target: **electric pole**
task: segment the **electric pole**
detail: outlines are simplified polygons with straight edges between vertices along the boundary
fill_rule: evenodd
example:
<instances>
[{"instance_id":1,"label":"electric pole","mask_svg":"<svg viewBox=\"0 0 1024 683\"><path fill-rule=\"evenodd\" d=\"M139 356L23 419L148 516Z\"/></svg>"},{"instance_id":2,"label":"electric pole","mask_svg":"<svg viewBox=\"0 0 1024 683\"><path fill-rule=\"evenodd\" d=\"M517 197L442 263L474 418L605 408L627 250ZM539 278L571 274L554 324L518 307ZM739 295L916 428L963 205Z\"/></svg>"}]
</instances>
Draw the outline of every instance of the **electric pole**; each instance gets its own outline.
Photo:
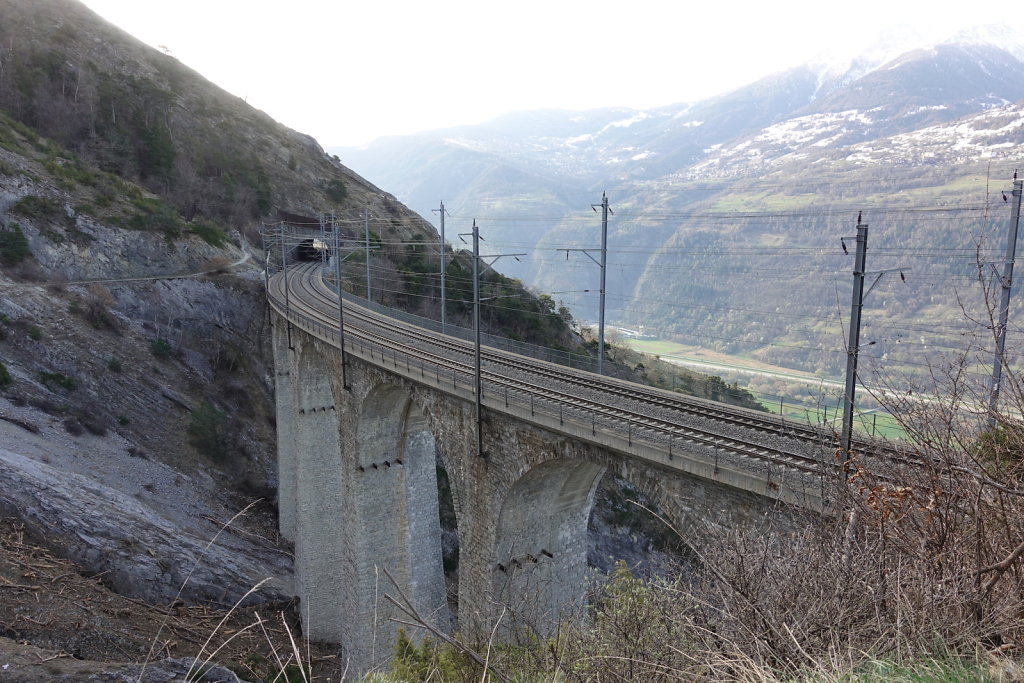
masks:
<instances>
[{"instance_id":1,"label":"electric pole","mask_svg":"<svg viewBox=\"0 0 1024 683\"><path fill-rule=\"evenodd\" d=\"M285 226L282 222L280 237L281 249L282 265L284 288L285 300L286 316L290 321L290 305L289 284L287 274L287 256L285 242Z\"/></svg>"},{"instance_id":2,"label":"electric pole","mask_svg":"<svg viewBox=\"0 0 1024 683\"><path fill-rule=\"evenodd\" d=\"M605 316L606 282L607 242L608 217L610 209L606 193L603 191L601 204L602 210L602 227L600 273L599 318L598 347L598 374L603 374L604 370L605 340Z\"/></svg>"},{"instance_id":3,"label":"electric pole","mask_svg":"<svg viewBox=\"0 0 1024 683\"><path fill-rule=\"evenodd\" d=\"M517 260L526 253L480 255L479 250L479 229L474 218L471 233L459 233L460 240L466 235L472 235L473 245L473 270L474 334L474 384L475 406L476 436L476 448L478 457L485 457L482 445L482 386L481 345L481 324L480 309L481 305L480 288L480 272L479 265L482 259L489 258L494 260L488 265L493 265L497 260L505 256L510 256ZM490 299L499 297L487 297Z\"/></svg>"},{"instance_id":4,"label":"electric pole","mask_svg":"<svg viewBox=\"0 0 1024 683\"><path fill-rule=\"evenodd\" d=\"M344 329L344 317L343 294L341 271L341 262L339 229L335 218L332 213L333 252L335 264L335 273L339 298L338 307L339 318L338 327L338 337L341 354L341 365L343 389L350 390L347 380L347 362L345 346Z\"/></svg>"},{"instance_id":5,"label":"electric pole","mask_svg":"<svg viewBox=\"0 0 1024 683\"><path fill-rule=\"evenodd\" d=\"M843 418L841 438L841 454L844 478L847 474L847 467L851 457L851 449L857 368L858 363L861 316L863 306L865 270L868 230L868 225L861 222L862 215L858 213L857 225L855 264L853 274L853 289L847 357L846 379L843 401Z\"/></svg>"},{"instance_id":6,"label":"electric pole","mask_svg":"<svg viewBox=\"0 0 1024 683\"><path fill-rule=\"evenodd\" d=\"M482 436L481 389L482 385L481 372L481 341L480 318L479 267L480 256L479 251L479 231L475 218L472 227L473 251L473 287L474 309L474 347L475 369L474 380L476 439L477 456L483 457Z\"/></svg>"},{"instance_id":7,"label":"electric pole","mask_svg":"<svg viewBox=\"0 0 1024 683\"><path fill-rule=\"evenodd\" d=\"M285 241L286 227L282 221L280 235L281 245L282 267L282 274L284 286L286 317L286 324L288 343L288 348L292 351L294 348L292 338L292 326L290 318L290 301L289 286L287 268L287 255L285 247Z\"/></svg>"},{"instance_id":8,"label":"electric pole","mask_svg":"<svg viewBox=\"0 0 1024 683\"><path fill-rule=\"evenodd\" d=\"M602 221L601 244L599 254L600 258L595 258L591 253L594 249L582 248L575 248L559 249L559 251L565 251L567 259L570 251L578 251L584 254L598 265L600 269L599 300L598 351L598 359L597 370L598 374L603 374L605 350L606 269L607 259L607 241L608 215L614 213L610 210L607 195L603 192L601 204L591 204L592 209L596 212L599 205L602 210Z\"/></svg>"},{"instance_id":9,"label":"electric pole","mask_svg":"<svg viewBox=\"0 0 1024 683\"><path fill-rule=\"evenodd\" d=\"M372 302L371 293L371 279L370 256L370 242L369 219L369 210L367 206L364 210L365 243L366 277L366 298L368 302Z\"/></svg>"},{"instance_id":10,"label":"electric pole","mask_svg":"<svg viewBox=\"0 0 1024 683\"><path fill-rule=\"evenodd\" d=\"M1000 277L1001 297L998 313L998 322L995 329L996 337L996 346L991 383L988 422L990 428L996 425L997 404L999 396L1007 328L1009 303L1011 294L1013 271L1021 208L1023 180L1018 179L1015 170L1013 181L1011 212L1003 271Z\"/></svg>"},{"instance_id":11,"label":"electric pole","mask_svg":"<svg viewBox=\"0 0 1024 683\"><path fill-rule=\"evenodd\" d=\"M269 282L270 274L271 254L273 246L272 241L267 239L270 232L269 228L264 224L261 230L261 236L263 248L264 272L265 289L269 296Z\"/></svg>"},{"instance_id":12,"label":"electric pole","mask_svg":"<svg viewBox=\"0 0 1024 683\"><path fill-rule=\"evenodd\" d=\"M320 229L320 245L321 266L322 270L326 271L328 264L328 251L326 237L327 224L328 220L333 220L333 214L329 215L322 212L319 217ZM314 242L314 248L317 246Z\"/></svg>"},{"instance_id":13,"label":"electric pole","mask_svg":"<svg viewBox=\"0 0 1024 683\"><path fill-rule=\"evenodd\" d=\"M445 250L446 245L445 238L445 217L446 211L442 199L439 209L431 210L438 212L440 217L440 230L439 234L440 242L440 286L441 308L441 331L445 334L446 324L446 273Z\"/></svg>"}]
</instances>

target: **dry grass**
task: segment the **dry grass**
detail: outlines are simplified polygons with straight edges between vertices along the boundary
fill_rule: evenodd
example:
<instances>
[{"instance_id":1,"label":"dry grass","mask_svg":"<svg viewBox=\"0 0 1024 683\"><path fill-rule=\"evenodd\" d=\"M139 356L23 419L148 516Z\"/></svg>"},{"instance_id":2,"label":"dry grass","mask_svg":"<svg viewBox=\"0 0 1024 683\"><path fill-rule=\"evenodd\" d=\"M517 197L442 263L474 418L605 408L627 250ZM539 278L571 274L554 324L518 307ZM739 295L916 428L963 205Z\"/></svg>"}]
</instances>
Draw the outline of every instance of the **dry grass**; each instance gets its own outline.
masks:
<instances>
[{"instance_id":1,"label":"dry grass","mask_svg":"<svg viewBox=\"0 0 1024 683\"><path fill-rule=\"evenodd\" d=\"M5 639L5 652L17 647L34 654L39 647L45 652L25 657L40 664L40 680L47 680L46 665L62 659L90 660L97 663L95 671L102 671L102 662L139 662L167 658L196 657L216 650L215 661L235 670L245 679L262 680L275 674L277 658L287 663L292 644L296 623L294 607L282 604L232 610L179 603L164 607L115 594L104 585L102 576L84 576L75 564L54 555L47 547L27 536L22 524L3 518L0 524L0 640ZM304 661L320 679L335 675L338 664L335 648L314 644Z\"/></svg>"},{"instance_id":2,"label":"dry grass","mask_svg":"<svg viewBox=\"0 0 1024 683\"><path fill-rule=\"evenodd\" d=\"M977 406L986 404L985 386L971 386L967 380L970 358L945 367L928 394L948 397L946 403L913 400L904 392L881 396L913 441L898 458L856 454L845 477L837 473L832 486L838 514L830 518L809 516L795 533L789 525L753 531L738 530L694 551L697 561L674 581L647 583L620 570L594 592L587 621L563 626L557 636L491 652L487 665L501 675L490 675L467 659L453 678L451 660L418 656L418 662L447 662L448 668L412 669L445 680L705 681L954 681L969 680L1024 681L1017 657L1024 655L1024 422L1024 389L1008 367L1004 374L1004 400L996 414L978 413Z\"/></svg>"}]
</instances>

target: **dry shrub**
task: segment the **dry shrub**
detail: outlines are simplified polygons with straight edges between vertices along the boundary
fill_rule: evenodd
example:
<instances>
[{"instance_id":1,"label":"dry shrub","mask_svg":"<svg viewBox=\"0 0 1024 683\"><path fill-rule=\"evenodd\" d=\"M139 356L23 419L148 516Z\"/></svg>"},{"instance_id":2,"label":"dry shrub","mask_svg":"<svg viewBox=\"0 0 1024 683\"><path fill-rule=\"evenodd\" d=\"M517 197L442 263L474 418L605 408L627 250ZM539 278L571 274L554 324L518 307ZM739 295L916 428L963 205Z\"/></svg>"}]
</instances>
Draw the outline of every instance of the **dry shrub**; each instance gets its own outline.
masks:
<instances>
[{"instance_id":1,"label":"dry shrub","mask_svg":"<svg viewBox=\"0 0 1024 683\"><path fill-rule=\"evenodd\" d=\"M916 441L901 454L856 455L847 480L836 474L834 491L840 513L832 517L808 516L792 524L792 511L781 509L777 529L739 530L696 549L697 563L673 582L649 583L617 571L591 600L590 619L563 629L557 662L549 659L544 676L557 669L569 679L602 681L747 680L834 680L876 669L904 665L941 671L975 672L978 655L1003 662L1002 653L1017 651L1024 637L1024 487L1019 484L1020 457L1024 452L1024 425L1001 417L993 432L960 412L932 403L920 403L902 414Z\"/></svg>"},{"instance_id":2,"label":"dry shrub","mask_svg":"<svg viewBox=\"0 0 1024 683\"><path fill-rule=\"evenodd\" d=\"M875 398L897 419L907 436L906 442L855 454L846 473L834 472L832 486L835 515L794 518L793 510L780 510L775 528L738 530L695 548L695 564L672 583L646 583L620 570L592 597L588 619L563 627L555 639L540 643L552 656L505 658L501 652L489 660L495 670L543 678L587 681L960 680L985 678L986 669L1000 680L1021 680L1020 669L1003 654L1021 652L1024 638L1024 389L1013 359L1002 358L1001 400L992 409L987 382L974 369L991 363L991 337L950 362L935 365L926 381L876 380ZM998 330L992 295L986 317L978 321L981 330Z\"/></svg>"},{"instance_id":3,"label":"dry shrub","mask_svg":"<svg viewBox=\"0 0 1024 683\"><path fill-rule=\"evenodd\" d=\"M869 655L899 661L907 658L976 657L978 652L1020 651L1024 635L1024 428L1024 392L1012 359L1002 358L1001 402L989 410L989 382L975 370L991 363L992 338L980 340L956 358L936 361L925 379L881 377L872 382L884 388L873 396L898 420L908 439L871 452L855 453L845 478L837 474L834 482L835 518L809 519L800 533L736 534L703 550L698 582L691 593L710 606L691 634L714 634L699 641L710 660L739 662L793 677L837 661L852 666ZM989 333L997 328L993 291L985 290L988 317L975 321Z\"/></svg>"},{"instance_id":4,"label":"dry shrub","mask_svg":"<svg viewBox=\"0 0 1024 683\"><path fill-rule=\"evenodd\" d=\"M955 656L974 657L977 652L1019 647L1024 636L1024 566L1024 487L1019 485L1020 456L1024 451L1019 423L997 420L995 431L984 432L968 414L942 405L921 402L899 415L915 442L902 453L873 457L855 456L847 482L837 481L836 494L842 513L831 519L811 519L799 534L736 534L705 549L694 594L711 606L695 633L715 634L702 641L701 649L710 655L790 675L822 668L822 662L855 662L867 656L901 659ZM999 442L999 450L985 445Z\"/></svg>"},{"instance_id":5,"label":"dry shrub","mask_svg":"<svg viewBox=\"0 0 1024 683\"><path fill-rule=\"evenodd\" d=\"M63 424L65 431L74 436L80 436L86 432L84 428L75 417L68 417L64 419Z\"/></svg>"},{"instance_id":6,"label":"dry shrub","mask_svg":"<svg viewBox=\"0 0 1024 683\"><path fill-rule=\"evenodd\" d=\"M215 275L224 274L228 272L233 262L232 258L221 256L207 260L202 266L200 270L204 273Z\"/></svg>"},{"instance_id":7,"label":"dry shrub","mask_svg":"<svg viewBox=\"0 0 1024 683\"><path fill-rule=\"evenodd\" d=\"M1020 548L1014 537L1024 526L1024 512L1019 503L967 473L943 476L941 492L933 485L941 467L938 463L905 471L900 482L856 468L845 511L857 511L859 519L852 544L846 542L848 517L810 518L799 532L735 532L704 547L689 579L654 584L616 573L591 603L591 619L572 628L562 651L562 668L573 680L658 681L693 680L831 680L881 659L887 662L975 659L979 651L1001 651L1020 642L1022 623Z\"/></svg>"},{"instance_id":8,"label":"dry shrub","mask_svg":"<svg viewBox=\"0 0 1024 683\"><path fill-rule=\"evenodd\" d=\"M121 330L115 316L109 310L114 305L115 301L110 291L105 286L98 284L91 284L88 289L88 293L81 308L82 314L86 321L96 329L101 330L106 330L117 333Z\"/></svg>"},{"instance_id":9,"label":"dry shrub","mask_svg":"<svg viewBox=\"0 0 1024 683\"><path fill-rule=\"evenodd\" d=\"M901 680L962 680L980 677L978 658L1012 666L1001 654L1021 642L1024 610L1021 531L1024 527L1024 495L979 470L975 458L928 452L920 447L904 459L856 458L849 478L834 481L841 515L796 517L792 510L780 510L775 528L735 531L695 549L696 562L673 580L643 581L620 566L591 596L588 618L561 625L555 635L500 648L477 642L475 651L485 654L495 680L672 681L881 680L892 676ZM480 666L467 662L459 680L482 679ZM849 536L850 512L857 521Z\"/></svg>"},{"instance_id":10,"label":"dry shrub","mask_svg":"<svg viewBox=\"0 0 1024 683\"><path fill-rule=\"evenodd\" d=\"M83 404L74 410L74 419L91 434L98 436L105 436L110 426L109 420L97 410L97 407Z\"/></svg>"},{"instance_id":11,"label":"dry shrub","mask_svg":"<svg viewBox=\"0 0 1024 683\"><path fill-rule=\"evenodd\" d=\"M63 273L53 272L48 275L46 288L48 292L55 295L58 294L63 294L66 290L67 277Z\"/></svg>"},{"instance_id":12,"label":"dry shrub","mask_svg":"<svg viewBox=\"0 0 1024 683\"><path fill-rule=\"evenodd\" d=\"M262 247L262 236L260 232L260 224L251 222L244 223L240 229L241 233L247 242L254 247Z\"/></svg>"},{"instance_id":13,"label":"dry shrub","mask_svg":"<svg viewBox=\"0 0 1024 683\"><path fill-rule=\"evenodd\" d=\"M620 567L591 596L588 618L562 625L554 636L499 649L478 642L476 652L485 652L495 680L649 681L700 681L964 680L982 677L986 666L1015 667L1002 654L1018 646L1024 636L1024 486L1018 486L1019 455L1024 452L1024 429L1019 422L997 422L996 432L985 431L956 411L931 403L905 413L908 428L918 427L914 446L904 452L856 456L847 479L837 473L833 482L838 514L827 518L783 509L761 529L734 531L693 549L697 561L673 580L644 581ZM462 680L481 679L482 668L467 662Z\"/></svg>"},{"instance_id":14,"label":"dry shrub","mask_svg":"<svg viewBox=\"0 0 1024 683\"><path fill-rule=\"evenodd\" d=\"M25 282L37 282L44 283L49 281L50 273L37 262L33 259L28 259L20 262L9 268L5 268L5 272L12 276L14 279Z\"/></svg>"}]
</instances>

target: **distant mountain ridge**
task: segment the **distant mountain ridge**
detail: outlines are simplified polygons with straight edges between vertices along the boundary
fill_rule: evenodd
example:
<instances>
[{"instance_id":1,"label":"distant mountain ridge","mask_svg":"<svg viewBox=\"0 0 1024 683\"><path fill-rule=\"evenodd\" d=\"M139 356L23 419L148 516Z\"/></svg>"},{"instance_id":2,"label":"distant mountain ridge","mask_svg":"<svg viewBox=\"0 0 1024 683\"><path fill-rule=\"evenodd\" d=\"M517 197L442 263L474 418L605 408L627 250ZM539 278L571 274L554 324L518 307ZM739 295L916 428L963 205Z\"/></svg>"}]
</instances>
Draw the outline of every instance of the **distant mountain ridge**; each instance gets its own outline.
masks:
<instances>
[{"instance_id":1,"label":"distant mountain ridge","mask_svg":"<svg viewBox=\"0 0 1024 683\"><path fill-rule=\"evenodd\" d=\"M699 114L719 113L724 108L754 101L761 114L799 115L799 107L807 106L817 113L890 104L896 91L881 92L889 85L911 98L923 97L946 102L952 99L969 101L981 93L998 97L1018 91L1021 79L1013 71L1024 58L1024 38L999 26L985 26L963 31L945 41L897 53L883 47L840 66L824 63L806 64L769 76L734 91L699 102L682 103L645 111L621 107L577 112L545 110L506 114L487 123L378 140L362 148L335 148L362 159L360 151L389 146L396 140L423 139L443 140L460 144L473 141L490 150L510 154L528 149L550 149L552 142L592 137L595 141L609 137L610 127L624 127L624 121L648 122L641 126L628 125L639 139L650 138L651 126L660 127L668 118L676 121L669 129L705 123ZM757 121L761 118L750 112L732 112L732 116ZM729 127L715 121L715 127L725 133ZM877 96L891 98L880 102Z\"/></svg>"},{"instance_id":2,"label":"distant mountain ridge","mask_svg":"<svg viewBox=\"0 0 1024 683\"><path fill-rule=\"evenodd\" d=\"M652 326L665 336L740 351L834 372L838 362L817 352L780 352L769 334L751 332L762 323L735 310L758 308L750 300L751 288L771 310L798 304L810 317L821 314L822 305L803 304L725 274L732 266L703 264L702 286L695 288L688 260L695 249L727 251L734 243L824 245L837 228L828 213L885 207L889 222L911 221L911 203L979 204L992 181L1006 181L1024 160L1024 68L1024 40L1005 31L977 30L893 56L877 51L840 69L824 64L798 66L717 97L643 111L621 108L586 111L533 111L505 115L488 123L381 140L359 149L332 149L351 167L390 190L425 217L443 200L454 221L478 219L491 244L531 253L522 263L501 262L503 271L545 291L562 292L581 315L595 315L595 297L572 292L596 288L596 268L565 261L564 248L596 247L596 225L584 215L606 190L620 216L611 224L610 249L630 250L608 274L609 318ZM906 247L952 243L992 232L995 213L949 217L897 232ZM881 314L891 323L930 316L931 323L950 319L956 302L928 307L934 297L922 283L899 293L900 305ZM678 316L680 300L728 309L729 321L710 313ZM812 335L779 329L782 337L806 347ZM814 299L815 293L784 275L782 279ZM797 221L768 216L793 211L802 213ZM776 260L781 272L802 267ZM726 217L698 218L709 212Z\"/></svg>"},{"instance_id":3,"label":"distant mountain ridge","mask_svg":"<svg viewBox=\"0 0 1024 683\"><path fill-rule=\"evenodd\" d=\"M824 114L843 115L852 124L858 123L852 112L871 112L875 115L844 131L839 145L887 136L946 121L1024 98L1024 74L1021 70L1024 40L1014 44L1003 34L999 45L976 41L999 38L979 30L961 36L966 42L946 42L908 52L887 61L854 60L843 73L834 73L832 65L803 65L759 80L740 89L696 103L685 103L644 111L616 107L581 112L545 110L507 114L483 124L382 139L360 148L331 148L353 166L379 182L388 179L403 199L408 199L403 189L420 184L411 179L425 163L434 164L433 156L452 155L437 161L438 168L457 171L462 163L530 164L536 176L546 179L572 178L574 184L607 181L625 177L648 177L677 171L683 166L701 161L708 150L783 121ZM454 196L465 183L449 181L455 192Z\"/></svg>"}]
</instances>

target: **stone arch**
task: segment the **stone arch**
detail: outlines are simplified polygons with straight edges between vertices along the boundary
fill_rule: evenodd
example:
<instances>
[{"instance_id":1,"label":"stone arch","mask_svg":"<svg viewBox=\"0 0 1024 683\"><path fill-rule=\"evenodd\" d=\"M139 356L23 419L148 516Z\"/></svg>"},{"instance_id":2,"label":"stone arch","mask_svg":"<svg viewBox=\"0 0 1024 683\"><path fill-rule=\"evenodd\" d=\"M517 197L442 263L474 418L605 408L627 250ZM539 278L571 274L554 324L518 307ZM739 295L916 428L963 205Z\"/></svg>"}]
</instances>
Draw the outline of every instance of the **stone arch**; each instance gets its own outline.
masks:
<instances>
[{"instance_id":1,"label":"stone arch","mask_svg":"<svg viewBox=\"0 0 1024 683\"><path fill-rule=\"evenodd\" d=\"M657 509L683 547L700 552L705 546L719 542L721 538L736 529L760 530L767 534L773 529L791 528L791 521L786 506L756 493L735 488L726 484L678 472L667 472L630 459L621 458L609 463L616 475L631 483Z\"/></svg>"},{"instance_id":2,"label":"stone arch","mask_svg":"<svg viewBox=\"0 0 1024 683\"><path fill-rule=\"evenodd\" d=\"M588 460L557 458L533 467L521 475L507 491L499 512L491 565L492 594L498 604L506 607L513 617L507 625L509 631L518 631L524 626L543 636L562 618L572 615L583 606L587 562L587 526L597 484L604 470L604 465Z\"/></svg>"},{"instance_id":3,"label":"stone arch","mask_svg":"<svg viewBox=\"0 0 1024 683\"><path fill-rule=\"evenodd\" d=\"M381 384L371 388L359 404L352 494L359 533L355 576L360 581L358 605L362 613L357 621L370 625L371 632L364 634L363 643L377 643L365 664L369 669L390 659L399 627L390 617L408 618L383 599L384 593L396 594L384 572L385 568L419 613L433 624L446 628L450 627L442 562L436 469L437 446L429 421L420 407L411 397L409 390L396 384Z\"/></svg>"},{"instance_id":4,"label":"stone arch","mask_svg":"<svg viewBox=\"0 0 1024 683\"><path fill-rule=\"evenodd\" d=\"M644 468L631 461L623 459L617 462L613 470L615 475L626 481L651 503L685 546L699 546L709 535L709 527L713 520L694 515L695 511L717 498L715 490L709 491L708 483L698 478L680 474L668 474L655 468Z\"/></svg>"},{"instance_id":5,"label":"stone arch","mask_svg":"<svg viewBox=\"0 0 1024 683\"><path fill-rule=\"evenodd\" d=\"M692 526L678 516L680 505L668 496L662 483L667 473L656 471L653 477L646 473L641 477L624 459L610 458L605 472L596 487L594 505L588 525L588 565L601 573L611 573L619 562L624 562L630 571L646 578L674 570L674 566L689 559L694 540L688 533Z\"/></svg>"}]
</instances>

